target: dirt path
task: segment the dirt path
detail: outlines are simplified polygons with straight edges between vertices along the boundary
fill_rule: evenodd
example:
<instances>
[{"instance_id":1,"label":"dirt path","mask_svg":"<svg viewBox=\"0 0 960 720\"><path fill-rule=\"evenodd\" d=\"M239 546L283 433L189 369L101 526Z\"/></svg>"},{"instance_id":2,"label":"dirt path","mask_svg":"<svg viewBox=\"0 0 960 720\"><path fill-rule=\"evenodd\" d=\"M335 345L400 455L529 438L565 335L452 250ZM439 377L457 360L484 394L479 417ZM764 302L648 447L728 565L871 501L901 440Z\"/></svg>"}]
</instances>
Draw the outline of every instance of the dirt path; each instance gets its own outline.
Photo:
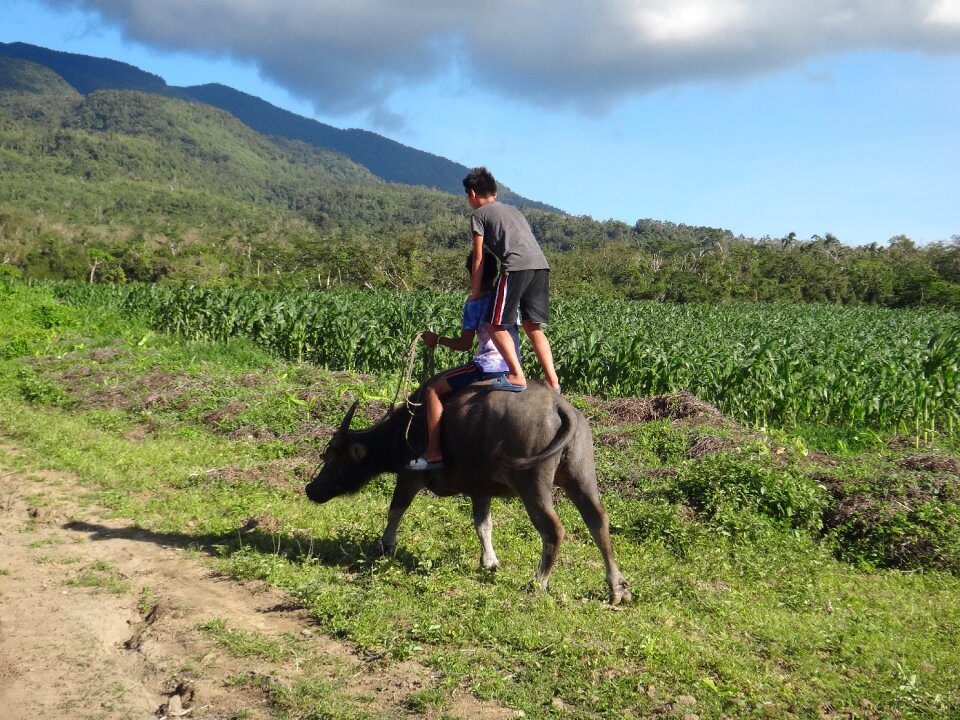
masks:
<instances>
[{"instance_id":1,"label":"dirt path","mask_svg":"<svg viewBox=\"0 0 960 720\"><path fill-rule=\"evenodd\" d=\"M389 664L361 659L349 647L322 634L307 615L284 596L257 583L242 584L221 577L185 548L172 546L162 537L132 527L125 521L105 520L103 510L80 507L70 499L79 496L73 477L56 473L16 473L0 465L0 716L5 720L117 720L129 718L269 719L303 687L314 688L310 701L324 710L316 716L420 717L515 718L514 712L463 696L436 708L412 702L435 684L428 670L413 663ZM228 632L262 641L282 654L231 651L221 638ZM15 452L10 446L0 444L0 459Z\"/></svg>"}]
</instances>

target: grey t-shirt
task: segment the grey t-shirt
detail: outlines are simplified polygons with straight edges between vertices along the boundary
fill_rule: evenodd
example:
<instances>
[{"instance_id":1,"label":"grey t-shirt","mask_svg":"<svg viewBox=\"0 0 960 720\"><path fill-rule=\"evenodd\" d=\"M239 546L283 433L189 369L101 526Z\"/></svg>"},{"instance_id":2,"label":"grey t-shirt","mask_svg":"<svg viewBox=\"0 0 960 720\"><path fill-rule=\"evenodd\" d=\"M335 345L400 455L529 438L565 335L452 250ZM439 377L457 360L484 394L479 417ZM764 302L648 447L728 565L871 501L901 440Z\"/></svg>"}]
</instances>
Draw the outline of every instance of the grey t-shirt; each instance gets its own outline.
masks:
<instances>
[{"instance_id":1,"label":"grey t-shirt","mask_svg":"<svg viewBox=\"0 0 960 720\"><path fill-rule=\"evenodd\" d=\"M494 200L473 211L471 221L472 232L483 236L485 247L501 261L503 271L549 269L549 264L534 236L527 220L517 208Z\"/></svg>"}]
</instances>

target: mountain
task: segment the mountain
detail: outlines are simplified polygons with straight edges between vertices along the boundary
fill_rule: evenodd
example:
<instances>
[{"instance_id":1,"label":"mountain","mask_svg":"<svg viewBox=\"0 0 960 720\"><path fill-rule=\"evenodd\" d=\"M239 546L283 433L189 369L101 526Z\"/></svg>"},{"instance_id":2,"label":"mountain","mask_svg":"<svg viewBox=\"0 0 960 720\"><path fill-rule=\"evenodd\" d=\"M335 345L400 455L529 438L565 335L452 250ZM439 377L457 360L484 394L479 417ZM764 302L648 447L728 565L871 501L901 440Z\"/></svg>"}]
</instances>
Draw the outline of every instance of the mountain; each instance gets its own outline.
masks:
<instances>
[{"instance_id":1,"label":"mountain","mask_svg":"<svg viewBox=\"0 0 960 720\"><path fill-rule=\"evenodd\" d=\"M372 287L462 287L462 252L467 240L467 204L462 197L424 187L385 182L341 153L294 140L258 133L224 110L192 100L133 90L98 90L81 95L52 69L29 61L2 56L0 68L0 276L14 271L28 278L97 278L192 283L252 282L264 286L333 283Z\"/></svg>"},{"instance_id":2,"label":"mountain","mask_svg":"<svg viewBox=\"0 0 960 720\"><path fill-rule=\"evenodd\" d=\"M50 68L80 93L85 95L100 90L134 90L205 103L229 112L253 130L268 136L277 136L340 152L385 181L413 185L421 185L459 195L463 192L462 179L470 169L442 157L413 148L368 131L356 129L339 129L279 108L261 99L224 85L213 84L185 87L169 86L162 78L131 65L113 60L57 51L23 43L0 43L0 56L25 60ZM557 208L517 195L504 185L499 194L500 199L511 204L561 213Z\"/></svg>"},{"instance_id":3,"label":"mountain","mask_svg":"<svg viewBox=\"0 0 960 720\"><path fill-rule=\"evenodd\" d=\"M62 77L81 94L88 94L100 89L124 89L163 94L167 94L168 86L162 78L125 63L108 59L56 51L41 47L22 43L0 43L0 55L25 60L48 67Z\"/></svg>"},{"instance_id":4,"label":"mountain","mask_svg":"<svg viewBox=\"0 0 960 720\"><path fill-rule=\"evenodd\" d=\"M238 285L265 288L374 288L464 291L468 209L462 194L384 180L342 153L299 140L257 132L229 112L186 95L187 88L167 88L163 93L102 88L81 94L50 66L0 55L0 278L57 279L160 282L181 285ZM740 300L789 302L810 301L960 308L960 245L937 243L920 250L907 238L891 238L890 247L845 248L830 235L804 242L792 237L754 241L720 229L641 219L632 225L610 220L602 222L528 207L523 211L551 263L551 287L560 294L699 302ZM203 92L243 106L244 111L281 112L222 87L204 87ZM157 80L117 63L125 84L157 87ZM96 75L87 65L83 73L90 91ZM285 116L291 135L298 126L296 117Z\"/></svg>"},{"instance_id":5,"label":"mountain","mask_svg":"<svg viewBox=\"0 0 960 720\"><path fill-rule=\"evenodd\" d=\"M130 221L155 216L158 186L167 195L190 192L192 206L202 197L216 198L215 203L248 203L251 212L268 208L297 215L315 223L329 222L373 229L390 222L408 227L440 215L464 215L467 206L461 197L421 187L387 183L341 153L301 142L256 132L225 110L190 100L132 90L97 90L85 95L78 93L51 69L29 61L0 57L0 126L7 132L0 137L0 161L6 172L0 191L0 201L30 197L39 209L49 197L48 211L71 223L83 223L91 201L110 216ZM103 193L98 183L111 183L116 190L138 191L155 200L134 211L111 204L121 192ZM183 217L189 222L203 223L185 207Z\"/></svg>"},{"instance_id":6,"label":"mountain","mask_svg":"<svg viewBox=\"0 0 960 720\"><path fill-rule=\"evenodd\" d=\"M0 92L54 95L79 97L77 91L58 74L47 67L30 62L22 62L0 55Z\"/></svg>"},{"instance_id":7,"label":"mountain","mask_svg":"<svg viewBox=\"0 0 960 720\"><path fill-rule=\"evenodd\" d=\"M303 117L277 107L259 98L220 84L205 85L177 88L187 97L226 110L253 129L268 136L277 135L290 139L300 140L316 146L331 148L343 153L385 180L413 185L422 185L457 194L463 192L462 179L469 169L441 157L411 148L371 132L357 129L343 130Z\"/></svg>"}]
</instances>

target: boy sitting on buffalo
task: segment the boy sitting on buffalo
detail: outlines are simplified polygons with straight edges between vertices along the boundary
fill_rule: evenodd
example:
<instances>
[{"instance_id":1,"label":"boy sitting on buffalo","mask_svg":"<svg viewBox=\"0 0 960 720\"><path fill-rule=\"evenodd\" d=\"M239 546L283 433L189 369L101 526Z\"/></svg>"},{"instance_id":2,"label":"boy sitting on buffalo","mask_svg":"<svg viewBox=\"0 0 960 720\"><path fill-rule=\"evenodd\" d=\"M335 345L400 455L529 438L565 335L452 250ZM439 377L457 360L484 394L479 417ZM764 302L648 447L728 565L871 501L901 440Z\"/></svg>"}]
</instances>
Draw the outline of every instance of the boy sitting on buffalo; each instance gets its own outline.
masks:
<instances>
[{"instance_id":1,"label":"boy sitting on buffalo","mask_svg":"<svg viewBox=\"0 0 960 720\"><path fill-rule=\"evenodd\" d=\"M491 339L491 325L487 320L493 299L492 293L493 283L498 271L496 258L488 257L483 264L479 296L469 298L464 305L460 336L455 338L438 335L428 330L421 335L429 348L439 345L458 351L470 350L476 336L477 348L472 361L447 371L436 378L426 387L424 395L427 413L427 445L422 456L416 458L407 464L407 469L422 471L443 468L440 425L443 411L442 399L476 381L504 380L510 368ZM516 324L508 324L506 328L513 340L515 352L519 358L519 339ZM473 265L473 253L467 256L466 268L469 273Z\"/></svg>"}]
</instances>

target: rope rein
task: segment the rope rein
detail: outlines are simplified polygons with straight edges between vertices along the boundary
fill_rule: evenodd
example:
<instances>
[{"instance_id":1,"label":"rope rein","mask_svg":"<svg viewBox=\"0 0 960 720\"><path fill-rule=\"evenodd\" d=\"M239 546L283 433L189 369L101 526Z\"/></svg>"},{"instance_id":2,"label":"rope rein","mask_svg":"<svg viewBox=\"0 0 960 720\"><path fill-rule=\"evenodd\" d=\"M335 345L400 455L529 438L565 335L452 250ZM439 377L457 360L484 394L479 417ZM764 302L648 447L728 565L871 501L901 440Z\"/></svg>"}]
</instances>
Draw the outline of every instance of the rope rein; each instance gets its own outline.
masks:
<instances>
[{"instance_id":1,"label":"rope rein","mask_svg":"<svg viewBox=\"0 0 960 720\"><path fill-rule=\"evenodd\" d=\"M403 394L404 398L404 403L408 413L408 418L404 434L405 443L410 450L415 451L410 442L410 431L416 410L425 403L412 400L410 396L410 391L416 359L416 348L423 335L424 331L420 331L414 337L406 356L406 369L403 379L398 385L397 392L385 417L394 411L397 405L398 398ZM434 355L430 347L425 357L424 369L426 377L433 374Z\"/></svg>"},{"instance_id":2,"label":"rope rein","mask_svg":"<svg viewBox=\"0 0 960 720\"><path fill-rule=\"evenodd\" d=\"M404 434L405 443L410 450L414 451L409 438L412 423L417 407L421 407L424 403L413 401L410 397L410 392L415 364L417 343L421 340L424 331L420 331L415 335L406 355L406 369L389 409L384 414L380 421L385 419L393 412L397 405L398 398L403 394L405 398L404 402L408 413L408 418ZM425 377L431 376L434 371L434 357L433 348L428 348L424 360ZM310 477L317 477L323 464L322 457Z\"/></svg>"},{"instance_id":3,"label":"rope rein","mask_svg":"<svg viewBox=\"0 0 960 720\"><path fill-rule=\"evenodd\" d=\"M422 403L416 403L409 399L409 389L411 384L416 358L416 348L418 343L422 337L424 331L420 331L415 335L406 355L406 369L405 374L398 387L388 413L393 411L401 394L405 396L405 403L409 409L411 405L416 406L422 405Z\"/></svg>"}]
</instances>

